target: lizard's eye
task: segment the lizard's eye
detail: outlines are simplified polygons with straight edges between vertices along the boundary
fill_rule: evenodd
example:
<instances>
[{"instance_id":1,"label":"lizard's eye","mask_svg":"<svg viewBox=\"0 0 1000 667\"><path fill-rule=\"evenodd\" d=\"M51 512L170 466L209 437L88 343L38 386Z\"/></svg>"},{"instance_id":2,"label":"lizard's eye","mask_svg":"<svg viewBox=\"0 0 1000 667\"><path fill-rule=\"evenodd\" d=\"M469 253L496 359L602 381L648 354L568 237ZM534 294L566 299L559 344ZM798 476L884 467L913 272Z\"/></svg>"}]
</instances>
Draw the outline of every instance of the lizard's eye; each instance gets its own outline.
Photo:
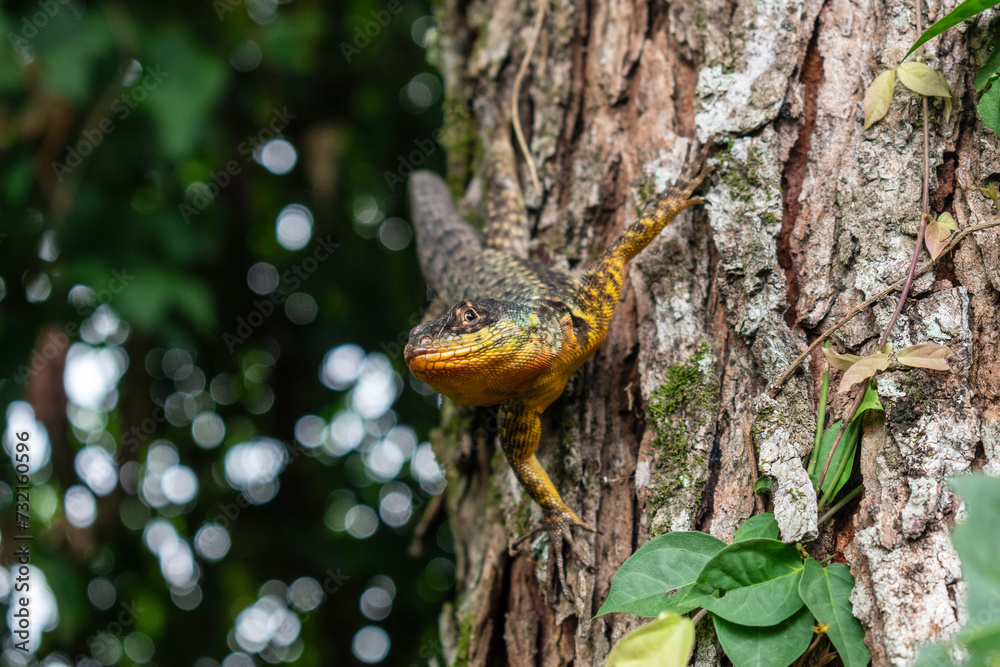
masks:
<instances>
[{"instance_id":1,"label":"lizard's eye","mask_svg":"<svg viewBox=\"0 0 1000 667\"><path fill-rule=\"evenodd\" d=\"M471 323L477 321L477 314L473 311L470 310L465 312L464 317L464 321L467 323Z\"/></svg>"}]
</instances>

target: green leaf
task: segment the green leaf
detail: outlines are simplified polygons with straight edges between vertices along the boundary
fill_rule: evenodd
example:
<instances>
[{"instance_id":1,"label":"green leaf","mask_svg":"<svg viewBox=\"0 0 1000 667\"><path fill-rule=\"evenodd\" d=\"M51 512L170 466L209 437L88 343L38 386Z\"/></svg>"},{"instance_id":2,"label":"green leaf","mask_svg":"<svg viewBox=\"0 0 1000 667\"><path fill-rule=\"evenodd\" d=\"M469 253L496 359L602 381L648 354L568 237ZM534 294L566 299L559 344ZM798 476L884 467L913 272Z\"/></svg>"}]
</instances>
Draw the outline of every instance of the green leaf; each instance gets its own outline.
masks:
<instances>
[{"instance_id":1,"label":"green leaf","mask_svg":"<svg viewBox=\"0 0 1000 667\"><path fill-rule=\"evenodd\" d=\"M966 0L944 17L929 27L911 47L903 58L907 57L923 44L955 25L1000 3L1000 0Z\"/></svg>"},{"instance_id":2,"label":"green leaf","mask_svg":"<svg viewBox=\"0 0 1000 667\"><path fill-rule=\"evenodd\" d=\"M885 71L878 75L866 91L863 104L865 124L863 129L867 129L871 125L885 116L890 107L894 87L895 77L895 71L891 69Z\"/></svg>"},{"instance_id":3,"label":"green leaf","mask_svg":"<svg viewBox=\"0 0 1000 667\"><path fill-rule=\"evenodd\" d=\"M661 535L646 543L625 561L614 577L608 596L596 616L614 612L625 612L647 617L654 617L663 610L672 610L684 613L699 606L692 597L686 604L678 606L684 594L688 592L706 563L726 546L725 542L705 533L693 531L679 531ZM686 589L672 595L671 590Z\"/></svg>"},{"instance_id":4,"label":"green leaf","mask_svg":"<svg viewBox=\"0 0 1000 667\"><path fill-rule=\"evenodd\" d=\"M178 313L184 316L198 329L208 329L216 325L218 309L213 300L213 293L204 282L181 272L150 265L132 275L132 269L126 266L118 275L125 275L126 285L112 302L116 310L137 330L145 334L162 329L171 323L178 321ZM230 328L235 326L235 322L225 324Z\"/></svg>"},{"instance_id":5,"label":"green leaf","mask_svg":"<svg viewBox=\"0 0 1000 667\"><path fill-rule=\"evenodd\" d=\"M122 114L130 108L146 109L155 123L164 152L171 158L178 159L188 156L208 133L208 119L221 99L228 82L230 69L221 56L203 49L188 33L169 28L161 32L146 36L146 55L144 76L136 83L128 101L122 108ZM258 128L248 128L247 134L256 134ZM138 97L142 87L142 100Z\"/></svg>"},{"instance_id":6,"label":"green leaf","mask_svg":"<svg viewBox=\"0 0 1000 667\"><path fill-rule=\"evenodd\" d=\"M852 354L839 354L830 348L824 347L823 353L831 367L841 371L846 371L863 358L861 356Z\"/></svg>"},{"instance_id":7,"label":"green leaf","mask_svg":"<svg viewBox=\"0 0 1000 667\"><path fill-rule=\"evenodd\" d=\"M860 436L863 413L868 410L885 410L881 404L876 389L868 386L853 419L847 428L829 466L821 494L825 494L833 489L831 498L836 496L850 478L854 466L845 464L843 472L839 477L835 474L841 467L841 463L845 461L852 462ZM818 465L810 475L814 488L817 486L822 467L841 427L843 421L837 421L824 431L817 457Z\"/></svg>"},{"instance_id":8,"label":"green leaf","mask_svg":"<svg viewBox=\"0 0 1000 667\"><path fill-rule=\"evenodd\" d=\"M992 200L996 208L1000 209L1000 192L998 192L996 184L994 181L988 181L986 187L979 187L982 194Z\"/></svg>"},{"instance_id":9,"label":"green leaf","mask_svg":"<svg viewBox=\"0 0 1000 667\"><path fill-rule=\"evenodd\" d=\"M763 538L778 539L780 534L778 526L773 512L766 512L749 518L738 528L734 537L734 542L755 538Z\"/></svg>"},{"instance_id":10,"label":"green leaf","mask_svg":"<svg viewBox=\"0 0 1000 667\"><path fill-rule=\"evenodd\" d=\"M814 559L810 558L805 561L804 571L799 586L799 593L809 610L818 622L828 626L827 635L838 653L845 667L864 667L870 662L870 654L864 643L865 632L859 621L854 617L849 597L853 589L855 581L847 564L832 563L825 568Z\"/></svg>"},{"instance_id":11,"label":"green leaf","mask_svg":"<svg viewBox=\"0 0 1000 667\"><path fill-rule=\"evenodd\" d=\"M953 108L952 98L950 96L944 98L944 121L945 123L949 122ZM945 88L949 88L943 73L939 70L936 70L941 83Z\"/></svg>"},{"instance_id":12,"label":"green leaf","mask_svg":"<svg viewBox=\"0 0 1000 667\"><path fill-rule=\"evenodd\" d=\"M754 486L754 493L759 494L771 492L772 488L771 477L763 476L758 479Z\"/></svg>"},{"instance_id":13,"label":"green leaf","mask_svg":"<svg viewBox=\"0 0 1000 667\"><path fill-rule=\"evenodd\" d=\"M1000 70L1000 41L994 47L993 51L981 68L977 72L975 78L974 86L977 92L983 89L990 80L992 76Z\"/></svg>"},{"instance_id":14,"label":"green leaf","mask_svg":"<svg viewBox=\"0 0 1000 667\"><path fill-rule=\"evenodd\" d=\"M104 12L89 12L79 19L74 18L68 10L57 13L40 33L31 47L38 48L42 78L47 88L77 104L85 105L98 88L95 74L100 71L101 61L115 52L115 38ZM97 118L92 125L84 128L92 130L104 117L115 123L116 117L102 114L103 118Z\"/></svg>"},{"instance_id":15,"label":"green leaf","mask_svg":"<svg viewBox=\"0 0 1000 667\"><path fill-rule=\"evenodd\" d=\"M951 214L947 212L942 212L937 219L938 224L951 231L957 231L958 227L956 222Z\"/></svg>"},{"instance_id":16,"label":"green leaf","mask_svg":"<svg viewBox=\"0 0 1000 667\"><path fill-rule=\"evenodd\" d=\"M317 43L331 28L326 25L328 15L318 7L301 7L295 12L288 13L278 12L266 30L260 32L260 40L262 49L274 63L285 67L308 71L310 67L314 67L318 52Z\"/></svg>"},{"instance_id":17,"label":"green leaf","mask_svg":"<svg viewBox=\"0 0 1000 667\"><path fill-rule=\"evenodd\" d=\"M703 606L718 615L734 623L756 627L776 625L801 608L803 603L798 594L798 584L803 568L798 550L794 546L770 539L755 538L734 543L717 554L705 565L694 587L694 593L705 595Z\"/></svg>"},{"instance_id":18,"label":"green leaf","mask_svg":"<svg viewBox=\"0 0 1000 667\"><path fill-rule=\"evenodd\" d=\"M670 612L665 612L660 618L625 635L611 650L605 667L685 667L688 663L694 647L694 627L689 619Z\"/></svg>"},{"instance_id":19,"label":"green leaf","mask_svg":"<svg viewBox=\"0 0 1000 667\"><path fill-rule=\"evenodd\" d=\"M947 667L954 664L951 659L949 645L942 642L934 642L920 647L915 661L912 667Z\"/></svg>"},{"instance_id":20,"label":"green leaf","mask_svg":"<svg viewBox=\"0 0 1000 667\"><path fill-rule=\"evenodd\" d=\"M858 361L845 371L838 389L839 392L843 392L849 389L855 384L873 377L876 373L887 369L890 361L888 354L881 352L876 352L864 357Z\"/></svg>"},{"instance_id":21,"label":"green leaf","mask_svg":"<svg viewBox=\"0 0 1000 667\"><path fill-rule=\"evenodd\" d=\"M974 654L981 653L981 655L992 660L991 665L997 665L1000 654L1000 620L988 625L978 625L973 628L968 628L964 630L956 637L957 641Z\"/></svg>"},{"instance_id":22,"label":"green leaf","mask_svg":"<svg viewBox=\"0 0 1000 667\"><path fill-rule=\"evenodd\" d=\"M900 351L897 357L898 363L908 366L943 371L951 370L946 360L953 353L948 346L927 343L910 346Z\"/></svg>"},{"instance_id":23,"label":"green leaf","mask_svg":"<svg viewBox=\"0 0 1000 667\"><path fill-rule=\"evenodd\" d=\"M1000 598L1000 569L997 564L1000 547L1000 479L981 475L950 478L949 483L963 498L968 514L967 519L955 527L952 534L952 542L961 560L963 578L967 585L968 622L958 637L959 643L964 643L971 653L969 664L991 664L987 658L990 652L1000 652L1000 634L997 627L1000 623L997 602Z\"/></svg>"},{"instance_id":24,"label":"green leaf","mask_svg":"<svg viewBox=\"0 0 1000 667\"><path fill-rule=\"evenodd\" d=\"M897 71L901 83L911 90L921 95L950 98L950 91L946 84L937 71L926 64L921 62L906 62L898 66Z\"/></svg>"},{"instance_id":25,"label":"green leaf","mask_svg":"<svg viewBox=\"0 0 1000 667\"><path fill-rule=\"evenodd\" d=\"M840 463L848 456L853 456L858 435L860 431L860 420L853 420L843 435L828 469L821 494L825 494L832 488L836 488L837 493L847 480L836 478L836 472L840 467ZM814 487L816 489L823 467L842 424L842 420L838 420L824 431L817 460L819 464L810 476ZM845 473L844 477L849 478L851 471L851 467L845 467Z\"/></svg>"},{"instance_id":26,"label":"green leaf","mask_svg":"<svg viewBox=\"0 0 1000 667\"><path fill-rule=\"evenodd\" d=\"M765 627L749 627L729 622L719 616L713 617L716 633L726 655L732 662L735 667L786 667L803 654L808 647L813 635L813 617L808 609L803 608L781 623L773 626Z\"/></svg>"},{"instance_id":27,"label":"green leaf","mask_svg":"<svg viewBox=\"0 0 1000 667\"><path fill-rule=\"evenodd\" d=\"M862 413L867 410L871 410L884 411L884 407L881 403L877 391L873 386L869 385L866 389L865 393L852 421L857 420Z\"/></svg>"},{"instance_id":28,"label":"green leaf","mask_svg":"<svg viewBox=\"0 0 1000 667\"><path fill-rule=\"evenodd\" d=\"M982 119L984 125L994 131L994 133L1000 134L1000 85L995 84L989 88L982 97L977 105L977 109Z\"/></svg>"}]
</instances>

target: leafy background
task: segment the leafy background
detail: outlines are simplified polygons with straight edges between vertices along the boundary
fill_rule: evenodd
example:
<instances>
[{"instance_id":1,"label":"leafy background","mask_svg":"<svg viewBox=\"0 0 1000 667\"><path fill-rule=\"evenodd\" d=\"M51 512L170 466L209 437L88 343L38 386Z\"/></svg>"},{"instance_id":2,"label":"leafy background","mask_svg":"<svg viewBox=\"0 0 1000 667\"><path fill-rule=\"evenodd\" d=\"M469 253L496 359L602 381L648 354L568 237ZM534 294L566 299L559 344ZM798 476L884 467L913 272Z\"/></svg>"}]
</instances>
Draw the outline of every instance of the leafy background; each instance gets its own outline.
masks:
<instances>
[{"instance_id":1,"label":"leafy background","mask_svg":"<svg viewBox=\"0 0 1000 667\"><path fill-rule=\"evenodd\" d=\"M16 431L31 433L32 653L17 650L5 629L2 664L79 664L236 666L294 661L302 665L422 662L439 651L434 622L455 578L447 523L432 511L414 543L415 528L442 488L442 474L424 440L435 417L434 399L407 376L398 345L424 303L401 188L386 174L405 175L409 155L440 172L444 151L426 141L440 125L440 79L425 57L436 26L425 2L228 0L144 4L45 1L5 3L0 11L4 46L0 55L0 405L5 447L0 485L1 603L10 604L15 525L13 452ZM292 298L269 310L270 293ZM320 241L338 246L324 259Z\"/></svg>"}]
</instances>

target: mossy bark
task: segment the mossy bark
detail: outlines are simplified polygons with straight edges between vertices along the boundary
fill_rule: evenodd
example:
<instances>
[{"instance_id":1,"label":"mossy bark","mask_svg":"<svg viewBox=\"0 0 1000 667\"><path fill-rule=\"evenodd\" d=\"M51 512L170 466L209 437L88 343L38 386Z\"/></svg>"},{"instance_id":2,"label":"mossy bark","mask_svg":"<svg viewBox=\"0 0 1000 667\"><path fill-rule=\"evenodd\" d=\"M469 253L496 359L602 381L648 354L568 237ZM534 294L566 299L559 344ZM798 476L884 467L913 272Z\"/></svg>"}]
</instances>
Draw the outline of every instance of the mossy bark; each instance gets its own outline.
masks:
<instances>
[{"instance_id":1,"label":"mossy bark","mask_svg":"<svg viewBox=\"0 0 1000 667\"><path fill-rule=\"evenodd\" d=\"M943 483L945 476L977 467L1000 473L1000 292L1000 245L993 230L971 237L934 273L919 280L892 339L898 348L913 342L940 342L956 350L953 373L890 373L881 382L887 418L865 427L860 470L867 492L830 524L818 529L815 496L802 464L812 445L822 357L815 354L772 401L766 391L804 345L859 303L903 274L914 244L920 205L921 141L920 102L901 89L886 119L863 132L861 97L876 73L916 38L913 3L806 0L552 1L517 106L543 188L535 193L519 151L536 259L576 271L586 267L684 165L700 141L720 132L729 143L718 153L705 207L685 212L633 261L607 340L544 415L540 457L569 506L602 532L578 537L596 566L591 572L569 557L571 599L545 605L545 539L514 552L509 545L541 517L496 451L495 414L452 408L435 439L439 456L450 472L447 507L458 545L458 597L442 616L442 636L450 662L473 665L600 665L612 644L641 621L619 614L592 620L618 567L642 543L663 530L703 529L727 541L755 508L755 467L773 478L770 497L786 540L817 538L809 548L818 556L846 556L858 581L854 610L867 626L875 665L908 665L919 642L953 633L961 621L962 584L947 534L960 505ZM537 2L439 0L434 61L444 73L447 99L442 141L449 150L449 181L471 220L483 217L483 150L506 122L514 78L529 44ZM981 129L971 102L972 65L992 43L985 21L947 33L928 46L953 90L954 114L945 123L938 104L932 104L930 183L934 213L949 209L963 227L995 214L975 187L1000 168L997 137ZM894 295L856 317L833 340L839 351L870 353L894 305ZM719 665L720 654L708 631L699 633L696 664ZM951 1L925 7L924 26L956 5ZM831 418L840 419L850 397L834 396ZM893 570L924 574L891 578Z\"/></svg>"}]
</instances>

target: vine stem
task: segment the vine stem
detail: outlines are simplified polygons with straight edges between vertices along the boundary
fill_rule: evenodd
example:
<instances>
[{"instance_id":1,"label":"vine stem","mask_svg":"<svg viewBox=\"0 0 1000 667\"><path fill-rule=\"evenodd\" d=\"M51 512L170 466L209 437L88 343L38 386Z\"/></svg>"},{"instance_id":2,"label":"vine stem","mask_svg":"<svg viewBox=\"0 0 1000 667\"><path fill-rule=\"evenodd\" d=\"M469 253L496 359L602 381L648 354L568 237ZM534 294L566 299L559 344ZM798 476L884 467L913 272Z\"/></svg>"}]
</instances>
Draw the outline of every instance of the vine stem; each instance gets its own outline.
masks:
<instances>
[{"instance_id":1,"label":"vine stem","mask_svg":"<svg viewBox=\"0 0 1000 667\"><path fill-rule=\"evenodd\" d=\"M852 319L860 313L866 310L884 297L893 292L900 290L906 282L906 276L877 293L861 304L854 308L824 332L812 343L788 366L775 383L770 391L771 398L776 397L782 387L787 380L798 368L801 363L815 350ZM938 257L923 264L916 270L914 277L919 277L926 273L952 251L968 236L973 233L1000 226L1000 219L988 222L967 226L954 235Z\"/></svg>"},{"instance_id":2,"label":"vine stem","mask_svg":"<svg viewBox=\"0 0 1000 667\"><path fill-rule=\"evenodd\" d=\"M703 608L691 619L693 626L697 626L698 622L704 618L707 613L707 609Z\"/></svg>"},{"instance_id":3,"label":"vine stem","mask_svg":"<svg viewBox=\"0 0 1000 667\"><path fill-rule=\"evenodd\" d=\"M853 455L843 456L835 473L835 479L839 479L843 473L853 467ZM832 484L827 492L822 495L818 505L818 509L822 509L832 498L836 484ZM867 391L868 385L868 381L865 384L865 390L859 394L862 398ZM855 411L860 408L855 408Z\"/></svg>"},{"instance_id":4,"label":"vine stem","mask_svg":"<svg viewBox=\"0 0 1000 667\"><path fill-rule=\"evenodd\" d=\"M534 30L523 60L516 74L511 95L511 118L514 131L520 148L525 157L531 178L537 195L541 196L542 190L534 161L528 146L521 126L518 108L518 104L522 82L532 57L540 35L547 6L549 0L539 0L539 4L535 19Z\"/></svg>"},{"instance_id":5,"label":"vine stem","mask_svg":"<svg viewBox=\"0 0 1000 667\"><path fill-rule=\"evenodd\" d=\"M916 273L917 262L923 245L926 229L929 219L929 151L928 98L922 95L923 147L923 173L922 206L919 229L908 272L896 307L876 348L882 348L888 340L911 289ZM855 416L868 385L866 381L854 402L848 417L844 420L826 460L817 487L821 489L834 454L848 426ZM916 13L917 33L921 35L921 10L919 0L916 3ZM917 53L922 57L922 48Z\"/></svg>"},{"instance_id":6,"label":"vine stem","mask_svg":"<svg viewBox=\"0 0 1000 667\"><path fill-rule=\"evenodd\" d=\"M817 487L818 491L822 489L830 465L833 457L849 424L854 417L863 399L864 394L867 389L868 383L866 382L857 396L849 412L849 416L844 420L827 457L818 480Z\"/></svg>"},{"instance_id":7,"label":"vine stem","mask_svg":"<svg viewBox=\"0 0 1000 667\"><path fill-rule=\"evenodd\" d=\"M814 472L822 440L822 436L824 432L830 374L830 366L828 362L824 362L825 368L821 381L821 390L819 402L816 431L814 441L814 448L808 464L807 471L811 476ZM829 343L826 344L825 349L829 348Z\"/></svg>"},{"instance_id":8,"label":"vine stem","mask_svg":"<svg viewBox=\"0 0 1000 667\"><path fill-rule=\"evenodd\" d=\"M814 639L800 658L796 664L796 667L802 667L805 663L808 656L815 648L818 644L824 635L819 634L818 633Z\"/></svg>"},{"instance_id":9,"label":"vine stem","mask_svg":"<svg viewBox=\"0 0 1000 667\"><path fill-rule=\"evenodd\" d=\"M827 521L833 517L836 513L863 491L864 487L859 485L830 508L820 519L817 526L822 526Z\"/></svg>"}]
</instances>

